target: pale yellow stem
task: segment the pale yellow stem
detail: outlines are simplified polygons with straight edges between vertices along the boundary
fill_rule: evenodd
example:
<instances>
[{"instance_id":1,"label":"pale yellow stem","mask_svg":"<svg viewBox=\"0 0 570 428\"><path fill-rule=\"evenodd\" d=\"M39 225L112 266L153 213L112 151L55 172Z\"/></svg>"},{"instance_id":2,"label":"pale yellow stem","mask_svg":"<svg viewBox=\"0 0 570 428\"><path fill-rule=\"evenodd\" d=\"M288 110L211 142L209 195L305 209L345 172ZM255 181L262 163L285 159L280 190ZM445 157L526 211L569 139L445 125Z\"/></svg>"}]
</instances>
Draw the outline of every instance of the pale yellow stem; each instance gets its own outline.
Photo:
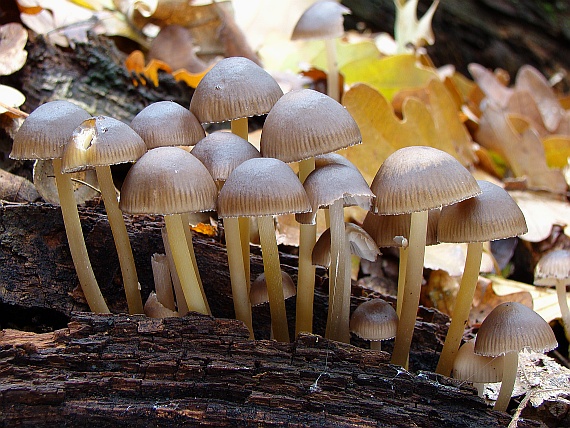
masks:
<instances>
[{"instance_id":1,"label":"pale yellow stem","mask_svg":"<svg viewBox=\"0 0 570 428\"><path fill-rule=\"evenodd\" d=\"M53 166L56 184L65 228L69 247L72 258L81 287L91 311L98 313L108 313L110 312L102 295L93 271L89 258L84 239L74 194L73 185L69 175L61 173L61 159L53 159Z\"/></svg>"},{"instance_id":2,"label":"pale yellow stem","mask_svg":"<svg viewBox=\"0 0 570 428\"><path fill-rule=\"evenodd\" d=\"M503 376L499 394L493 409L496 410L505 412L509 404L517 375L518 365L518 352L514 351L510 351L505 354L503 360Z\"/></svg>"},{"instance_id":3,"label":"pale yellow stem","mask_svg":"<svg viewBox=\"0 0 570 428\"><path fill-rule=\"evenodd\" d=\"M180 214L176 214L164 216L167 233L172 255L186 303L188 307L189 311L195 311L204 314L208 314L207 306L202 294L198 279L198 272L194 270L188 243L186 237L184 230L184 223Z\"/></svg>"},{"instance_id":4,"label":"pale yellow stem","mask_svg":"<svg viewBox=\"0 0 570 428\"><path fill-rule=\"evenodd\" d=\"M230 276L233 302L236 319L241 320L248 328L250 332L250 339L254 338L252 322L252 314L248 288L249 281L246 280L242 256L240 238L238 223L238 218L228 217L224 218L226 246Z\"/></svg>"},{"instance_id":5,"label":"pale yellow stem","mask_svg":"<svg viewBox=\"0 0 570 428\"><path fill-rule=\"evenodd\" d=\"M331 241L331 263L329 269L329 306L326 333L326 337L332 340L348 343L350 338L349 327L344 325L343 321L346 317L344 315L345 276L346 262L345 252L346 248L345 241L345 230L343 206L343 200L341 199L332 204L329 208L331 225L330 229Z\"/></svg>"},{"instance_id":6,"label":"pale yellow stem","mask_svg":"<svg viewBox=\"0 0 570 428\"><path fill-rule=\"evenodd\" d=\"M370 344L370 349L372 350L381 351L382 349L382 341L380 340L376 340L378 341L371 341Z\"/></svg>"},{"instance_id":7,"label":"pale yellow stem","mask_svg":"<svg viewBox=\"0 0 570 428\"><path fill-rule=\"evenodd\" d=\"M312 262L312 253L316 240L317 227L315 214L315 224L300 224L300 235L299 246L298 269L297 293L296 302L296 334L303 332L312 333L315 275L316 270ZM314 170L315 164L314 156L299 162L299 179L303 183L308 175Z\"/></svg>"},{"instance_id":8,"label":"pale yellow stem","mask_svg":"<svg viewBox=\"0 0 570 428\"><path fill-rule=\"evenodd\" d=\"M195 272L199 272L193 245L192 238L192 232L190 226L190 213L181 214L184 225L184 230L193 266ZM207 298L200 275L198 273L197 277L202 295L207 308L208 315L211 315L211 311L208 302Z\"/></svg>"},{"instance_id":9,"label":"pale yellow stem","mask_svg":"<svg viewBox=\"0 0 570 428\"><path fill-rule=\"evenodd\" d=\"M408 253L407 247L399 247L399 273L398 278L397 293L396 312L399 318L401 314L402 303L404 291L406 272L407 265Z\"/></svg>"},{"instance_id":10,"label":"pale yellow stem","mask_svg":"<svg viewBox=\"0 0 570 428\"><path fill-rule=\"evenodd\" d=\"M119 207L116 191L114 184L110 166L99 166L95 168L97 177L107 216L114 240L121 270L128 308L130 314L144 314L142 301L134 258L128 234L122 212Z\"/></svg>"},{"instance_id":11,"label":"pale yellow stem","mask_svg":"<svg viewBox=\"0 0 570 428\"><path fill-rule=\"evenodd\" d=\"M176 268L172 254L171 247L169 242L167 230L164 226L161 231L162 233L162 237L166 255L170 269L171 276L175 295L176 299L177 311L180 315L180 316L184 316L188 311L188 309L178 274Z\"/></svg>"},{"instance_id":12,"label":"pale yellow stem","mask_svg":"<svg viewBox=\"0 0 570 428\"><path fill-rule=\"evenodd\" d=\"M172 311L176 311L176 307L174 297L170 270L168 264L168 257L164 254L154 254L151 258L151 264L157 299L164 307Z\"/></svg>"},{"instance_id":13,"label":"pale yellow stem","mask_svg":"<svg viewBox=\"0 0 570 428\"><path fill-rule=\"evenodd\" d=\"M257 218L258 222L264 270L267 286L269 300L271 319L271 323L275 340L282 342L289 342L289 338L288 325L286 313L279 256L275 233L275 228L272 216L262 216Z\"/></svg>"},{"instance_id":14,"label":"pale yellow stem","mask_svg":"<svg viewBox=\"0 0 570 428\"><path fill-rule=\"evenodd\" d=\"M248 119L249 118L245 117L243 118L235 119L231 121L231 132L236 135L246 140L248 140Z\"/></svg>"},{"instance_id":15,"label":"pale yellow stem","mask_svg":"<svg viewBox=\"0 0 570 428\"><path fill-rule=\"evenodd\" d=\"M408 358L413 335L419 302L422 282L428 217L428 211L416 212L411 214L411 219L408 252L409 250L407 265L401 316L399 320L391 363L405 367L407 367Z\"/></svg>"},{"instance_id":16,"label":"pale yellow stem","mask_svg":"<svg viewBox=\"0 0 570 428\"><path fill-rule=\"evenodd\" d=\"M482 255L483 243L481 242L468 243L466 260L463 274L459 290L455 300L451 321L437 367L435 372L446 376L450 376L453 366L454 361L459 349L466 325L468 321L471 308L479 274Z\"/></svg>"},{"instance_id":17,"label":"pale yellow stem","mask_svg":"<svg viewBox=\"0 0 570 428\"><path fill-rule=\"evenodd\" d=\"M556 288L557 296L561 313L561 317L563 326L567 340L570 342L570 312L568 304L566 288L566 279L558 279L556 283Z\"/></svg>"}]
</instances>

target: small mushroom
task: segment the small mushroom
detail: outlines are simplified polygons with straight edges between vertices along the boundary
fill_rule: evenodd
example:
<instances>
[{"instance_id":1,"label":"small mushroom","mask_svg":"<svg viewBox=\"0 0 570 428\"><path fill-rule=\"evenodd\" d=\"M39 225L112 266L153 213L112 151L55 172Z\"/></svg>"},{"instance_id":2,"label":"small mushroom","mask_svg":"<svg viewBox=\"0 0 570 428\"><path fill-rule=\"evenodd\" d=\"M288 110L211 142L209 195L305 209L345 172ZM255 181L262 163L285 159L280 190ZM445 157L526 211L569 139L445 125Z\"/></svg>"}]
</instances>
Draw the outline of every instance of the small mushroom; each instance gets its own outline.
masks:
<instances>
[{"instance_id":1,"label":"small mushroom","mask_svg":"<svg viewBox=\"0 0 570 428\"><path fill-rule=\"evenodd\" d=\"M492 357L479 355L474 353L475 340L471 340L466 342L460 347L453 364L452 377L459 380L470 382L477 388L479 397L483 397L485 384L501 382L503 375L503 356Z\"/></svg>"},{"instance_id":2,"label":"small mushroom","mask_svg":"<svg viewBox=\"0 0 570 428\"><path fill-rule=\"evenodd\" d=\"M517 302L505 302L494 308L483 321L478 331L474 349L475 354L491 357L504 356L503 373L502 382L498 398L494 406L494 410L506 411L510 400L517 374L519 352L525 348L535 352L547 352L559 346L551 328L543 318L531 309Z\"/></svg>"},{"instance_id":3,"label":"small mushroom","mask_svg":"<svg viewBox=\"0 0 570 428\"><path fill-rule=\"evenodd\" d=\"M84 295L91 310L98 313L106 313L110 312L100 290L91 265L84 239L74 194L73 185L69 176L61 172L61 160L64 150L76 127L90 117L89 113L71 102L64 100L46 102L33 111L25 120L14 138L10 159L35 159L52 160L56 184L69 247L77 275Z\"/></svg>"},{"instance_id":4,"label":"small mushroom","mask_svg":"<svg viewBox=\"0 0 570 428\"><path fill-rule=\"evenodd\" d=\"M143 307L136 268L127 230L119 204L110 166L122 163L134 162L142 156L146 150L145 144L141 137L126 124L116 119L105 116L97 116L85 120L75 129L71 138L65 149L62 162L62 172L69 173L93 168L96 172L97 177L116 248L122 275L129 313L134 314L143 313Z\"/></svg>"},{"instance_id":5,"label":"small mushroom","mask_svg":"<svg viewBox=\"0 0 570 428\"><path fill-rule=\"evenodd\" d=\"M221 218L236 217L255 217L258 221L264 269L269 293L271 317L276 340L283 342L289 342L289 333L284 301L279 255L277 246L273 216L284 214L310 211L310 204L304 188L291 168L280 160L262 157L249 159L235 168L226 181L219 194L218 201L218 214Z\"/></svg>"},{"instance_id":6,"label":"small mushroom","mask_svg":"<svg viewBox=\"0 0 570 428\"><path fill-rule=\"evenodd\" d=\"M390 155L380 167L370 187L376 196L373 212L380 214L389 215L410 213L409 251L401 313L391 363L406 367L414 329L423 275L425 249L429 210L436 209L443 205L453 204L482 193L475 179L468 170L451 155L441 150L426 146L412 146L399 149Z\"/></svg>"},{"instance_id":7,"label":"small mushroom","mask_svg":"<svg viewBox=\"0 0 570 428\"><path fill-rule=\"evenodd\" d=\"M381 341L394 338L396 334L398 321L398 317L393 307L387 302L381 299L375 298L366 301L358 305L351 316L350 323L350 331L357 336L365 340L370 341L370 349L381 351Z\"/></svg>"},{"instance_id":8,"label":"small mushroom","mask_svg":"<svg viewBox=\"0 0 570 428\"><path fill-rule=\"evenodd\" d=\"M542 256L535 267L534 284L540 286L555 286L563 324L566 336L570 342L570 312L568 304L568 296L566 290L567 285L570 281L570 250L561 249L554 250Z\"/></svg>"},{"instance_id":9,"label":"small mushroom","mask_svg":"<svg viewBox=\"0 0 570 428\"><path fill-rule=\"evenodd\" d=\"M459 290L455 300L451 321L437 367L436 372L447 376L451 373L454 358L459 348L466 324L468 320L479 275L484 242L516 236L526 233L527 227L524 215L516 203L504 189L487 181L481 180L477 183L483 193L472 198L442 208L438 225L438 241L443 242L468 242L466 260Z\"/></svg>"}]
</instances>

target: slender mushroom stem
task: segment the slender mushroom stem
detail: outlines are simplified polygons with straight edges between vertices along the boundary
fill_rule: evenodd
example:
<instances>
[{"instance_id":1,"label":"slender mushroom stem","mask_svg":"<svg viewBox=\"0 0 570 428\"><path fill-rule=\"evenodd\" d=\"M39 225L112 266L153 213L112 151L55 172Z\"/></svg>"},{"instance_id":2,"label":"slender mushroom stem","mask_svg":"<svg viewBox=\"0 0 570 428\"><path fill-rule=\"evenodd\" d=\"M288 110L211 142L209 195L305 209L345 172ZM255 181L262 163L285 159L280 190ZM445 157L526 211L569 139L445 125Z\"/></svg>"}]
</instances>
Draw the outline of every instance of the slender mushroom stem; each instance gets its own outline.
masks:
<instances>
[{"instance_id":1,"label":"slender mushroom stem","mask_svg":"<svg viewBox=\"0 0 570 428\"><path fill-rule=\"evenodd\" d=\"M245 273L245 277L247 282L247 290L249 291L250 284L250 219L247 217L239 217L238 219L240 238L241 236L241 248ZM248 141L248 117L231 120L231 132L247 141Z\"/></svg>"},{"instance_id":2,"label":"slender mushroom stem","mask_svg":"<svg viewBox=\"0 0 570 428\"><path fill-rule=\"evenodd\" d=\"M194 269L189 248L184 230L184 224L182 220L182 216L178 214L173 214L164 216L168 239L175 265L187 305L189 310L199 312L203 314L208 314L208 309L203 297L198 280L198 272Z\"/></svg>"},{"instance_id":3,"label":"slender mushroom stem","mask_svg":"<svg viewBox=\"0 0 570 428\"><path fill-rule=\"evenodd\" d=\"M234 308L236 319L240 320L245 323L250 332L250 339L254 338L252 322L252 313L248 287L249 283L246 279L242 255L238 222L238 218L234 217L224 217L225 235L228 261L231 283Z\"/></svg>"},{"instance_id":4,"label":"slender mushroom stem","mask_svg":"<svg viewBox=\"0 0 570 428\"><path fill-rule=\"evenodd\" d=\"M556 288L557 296L561 313L561 317L566 337L570 342L570 312L567 299L566 286L566 279L558 279L556 282Z\"/></svg>"},{"instance_id":5,"label":"slender mushroom stem","mask_svg":"<svg viewBox=\"0 0 570 428\"><path fill-rule=\"evenodd\" d=\"M407 265L408 255L408 247L399 247L399 269L397 291L396 312L399 318L400 317L402 308L402 303L404 291L405 282Z\"/></svg>"},{"instance_id":6,"label":"slender mushroom stem","mask_svg":"<svg viewBox=\"0 0 570 428\"><path fill-rule=\"evenodd\" d=\"M164 254L154 254L151 258L151 264L157 300L166 308L176 312L176 307L174 298L173 289L170 270L168 264L168 257Z\"/></svg>"},{"instance_id":7,"label":"slender mushroom stem","mask_svg":"<svg viewBox=\"0 0 570 428\"><path fill-rule=\"evenodd\" d=\"M282 342L289 342L289 338L288 325L286 313L279 256L277 244L275 236L275 229L272 216L261 216L257 218L259 229L261 248L268 293L273 334L276 340Z\"/></svg>"},{"instance_id":8,"label":"slender mushroom stem","mask_svg":"<svg viewBox=\"0 0 570 428\"><path fill-rule=\"evenodd\" d=\"M199 272L195 254L193 245L192 240L192 232L190 228L190 213L185 213L181 214L184 225L184 230L187 243L189 251L193 266L195 272ZM198 273L197 278L200 288L202 296L207 308L207 314L211 316L211 312L200 275Z\"/></svg>"},{"instance_id":9,"label":"slender mushroom stem","mask_svg":"<svg viewBox=\"0 0 570 428\"><path fill-rule=\"evenodd\" d=\"M339 91L338 68L338 64L336 48L336 40L333 38L325 39L325 45L327 60L327 95L334 99L335 101L339 101L340 96Z\"/></svg>"},{"instance_id":10,"label":"slender mushroom stem","mask_svg":"<svg viewBox=\"0 0 570 428\"><path fill-rule=\"evenodd\" d=\"M76 203L74 195L72 182L69 175L61 173L61 159L53 159L53 168L66 232L70 251L79 281L84 294L91 311L98 313L110 313L106 303L101 293L90 262L84 239Z\"/></svg>"},{"instance_id":11,"label":"slender mushroom stem","mask_svg":"<svg viewBox=\"0 0 570 428\"><path fill-rule=\"evenodd\" d=\"M455 358L459 349L464 332L465 326L468 321L470 312L479 274L483 247L483 242L473 242L468 244L466 260L463 274L460 286L455 302L450 325L435 373L437 373L447 376L451 374Z\"/></svg>"},{"instance_id":12,"label":"slender mushroom stem","mask_svg":"<svg viewBox=\"0 0 570 428\"><path fill-rule=\"evenodd\" d=\"M298 257L298 276L296 306L296 335L303 331L312 333L315 274L316 270L312 262L312 253L316 240L317 225L315 221L315 224L300 224L299 256ZM303 183L310 172L314 170L315 164L314 156L299 162L299 179Z\"/></svg>"},{"instance_id":13,"label":"slender mushroom stem","mask_svg":"<svg viewBox=\"0 0 570 428\"><path fill-rule=\"evenodd\" d=\"M428 211L411 212L411 219L409 239L408 258L406 269L406 276L404 288L404 293L402 301L402 311L399 320L391 363L407 368L407 363L418 309L423 275L423 270L428 219Z\"/></svg>"},{"instance_id":14,"label":"slender mushroom stem","mask_svg":"<svg viewBox=\"0 0 570 428\"><path fill-rule=\"evenodd\" d=\"M185 299L180 280L175 264L167 232L166 227L163 227L161 231L164 247L170 270L176 302L177 312L183 317L189 310Z\"/></svg>"},{"instance_id":15,"label":"slender mushroom stem","mask_svg":"<svg viewBox=\"0 0 570 428\"><path fill-rule=\"evenodd\" d=\"M130 314L140 314L144 313L142 301L134 258L122 212L119 208L118 201L110 167L107 165L95 167L98 181L115 244L121 270L128 308Z\"/></svg>"},{"instance_id":16,"label":"slender mushroom stem","mask_svg":"<svg viewBox=\"0 0 570 428\"><path fill-rule=\"evenodd\" d=\"M517 375L518 365L518 351L509 351L504 356L504 360L503 377L498 397L493 408L495 410L501 411L505 412L509 404Z\"/></svg>"},{"instance_id":17,"label":"slender mushroom stem","mask_svg":"<svg viewBox=\"0 0 570 428\"><path fill-rule=\"evenodd\" d=\"M381 347L382 341L380 340L373 340L375 341L370 341L370 349L372 350L381 351L382 349L382 345Z\"/></svg>"},{"instance_id":18,"label":"slender mushroom stem","mask_svg":"<svg viewBox=\"0 0 570 428\"><path fill-rule=\"evenodd\" d=\"M346 263L346 258L344 252L346 251L345 238L345 230L343 204L343 200L339 199L330 205L329 209L331 225L330 229L331 241L331 263L329 269L329 306L326 333L327 338L341 342L349 343L350 337L349 325L344 326L343 321L347 318L344 314L344 287Z\"/></svg>"}]
</instances>

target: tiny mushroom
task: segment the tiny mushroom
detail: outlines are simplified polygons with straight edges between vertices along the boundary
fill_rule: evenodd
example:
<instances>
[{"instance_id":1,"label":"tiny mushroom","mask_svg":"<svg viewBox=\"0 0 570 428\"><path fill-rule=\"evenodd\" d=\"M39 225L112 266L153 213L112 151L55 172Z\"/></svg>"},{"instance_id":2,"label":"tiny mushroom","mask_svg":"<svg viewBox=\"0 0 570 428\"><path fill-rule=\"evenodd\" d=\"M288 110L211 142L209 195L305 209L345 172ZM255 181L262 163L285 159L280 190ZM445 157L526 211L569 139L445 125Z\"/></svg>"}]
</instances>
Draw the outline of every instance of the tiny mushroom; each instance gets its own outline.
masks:
<instances>
[{"instance_id":1,"label":"tiny mushroom","mask_svg":"<svg viewBox=\"0 0 570 428\"><path fill-rule=\"evenodd\" d=\"M74 131L72 137L65 149L62 162L62 172L69 173L94 168L96 173L116 248L123 279L123 285L125 290L129 313L134 314L140 314L144 312L136 268L127 230L119 204L110 166L116 164L134 162L142 156L146 151L145 143L135 131L122 121L106 116L98 116L84 120Z\"/></svg>"},{"instance_id":2,"label":"tiny mushroom","mask_svg":"<svg viewBox=\"0 0 570 428\"><path fill-rule=\"evenodd\" d=\"M384 340L395 338L398 321L398 317L392 305L382 299L375 298L366 301L358 305L351 316L350 323L350 331L357 336L365 340L370 341L370 349L381 351L381 342Z\"/></svg>"},{"instance_id":3,"label":"tiny mushroom","mask_svg":"<svg viewBox=\"0 0 570 428\"><path fill-rule=\"evenodd\" d=\"M340 37L344 34L344 19L343 15L350 13L350 9L333 0L322 0L314 3L306 9L297 22L290 39L296 40L320 39L324 40L327 60L327 94L336 101L340 101L339 78L339 74L337 56L336 39Z\"/></svg>"},{"instance_id":4,"label":"tiny mushroom","mask_svg":"<svg viewBox=\"0 0 570 428\"><path fill-rule=\"evenodd\" d=\"M474 354L475 339L466 342L461 346L453 363L452 377L459 380L470 382L477 388L479 397L483 397L485 384L501 382L503 375L503 356L492 357Z\"/></svg>"},{"instance_id":5,"label":"tiny mushroom","mask_svg":"<svg viewBox=\"0 0 570 428\"><path fill-rule=\"evenodd\" d=\"M75 104L65 100L46 102L33 111L25 120L14 138L10 159L51 159L53 163L53 170L58 191L59 200L71 255L82 290L89 306L93 312L108 313L109 309L101 293L90 262L82 231L71 179L69 175L61 172L61 160L64 150L76 127L90 117L89 113Z\"/></svg>"},{"instance_id":6,"label":"tiny mushroom","mask_svg":"<svg viewBox=\"0 0 570 428\"><path fill-rule=\"evenodd\" d=\"M449 376L453 366L453 361L460 345L472 306L473 299L479 275L484 242L512 237L526 233L527 229L525 218L521 210L505 189L499 186L481 179L478 184L483 193L472 198L442 208L438 224L438 241L443 242L468 242L466 260L459 290L455 300L451 321L436 370L437 373Z\"/></svg>"},{"instance_id":7,"label":"tiny mushroom","mask_svg":"<svg viewBox=\"0 0 570 428\"><path fill-rule=\"evenodd\" d=\"M505 302L494 308L487 316L481 324L476 337L474 351L477 354L490 357L504 356L503 373L502 382L498 398L494 406L494 410L506 411L511 397L518 370L518 356L520 351L527 349L537 352L547 352L559 346L551 328L543 318L531 309L518 302Z\"/></svg>"},{"instance_id":8,"label":"tiny mushroom","mask_svg":"<svg viewBox=\"0 0 570 428\"><path fill-rule=\"evenodd\" d=\"M451 155L441 150L426 146L408 146L395 151L382 163L370 187L375 195L373 212L388 215L411 213L409 239L408 237L409 251L401 313L391 363L406 367L414 329L422 282L427 228L429 211L445 205L453 204L482 193L475 179L467 169Z\"/></svg>"},{"instance_id":9,"label":"tiny mushroom","mask_svg":"<svg viewBox=\"0 0 570 428\"><path fill-rule=\"evenodd\" d=\"M131 214L148 214L163 215L168 236L168 240L188 310L209 314L209 308L200 283L198 270L194 268L190 246L193 242L186 234L182 213L209 211L215 210L217 191L214 181L205 166L195 157L183 149L176 147L158 147L148 151L130 168L122 187L120 207L123 212Z\"/></svg>"},{"instance_id":10,"label":"tiny mushroom","mask_svg":"<svg viewBox=\"0 0 570 428\"><path fill-rule=\"evenodd\" d=\"M562 249L558 249L545 254L538 262L535 269L534 284L541 286L555 286L563 324L566 336L570 342L570 312L568 304L568 294L566 290L567 284L570 283L570 250Z\"/></svg>"},{"instance_id":11,"label":"tiny mushroom","mask_svg":"<svg viewBox=\"0 0 570 428\"><path fill-rule=\"evenodd\" d=\"M260 157L247 160L234 169L227 179L218 196L218 214L221 218L236 217L255 217L258 221L263 262L269 295L271 317L274 329L275 339L282 342L289 342L288 326L284 300L279 255L277 246L273 216L276 215L309 211L311 206L304 188L292 169L285 163L277 159Z\"/></svg>"}]
</instances>

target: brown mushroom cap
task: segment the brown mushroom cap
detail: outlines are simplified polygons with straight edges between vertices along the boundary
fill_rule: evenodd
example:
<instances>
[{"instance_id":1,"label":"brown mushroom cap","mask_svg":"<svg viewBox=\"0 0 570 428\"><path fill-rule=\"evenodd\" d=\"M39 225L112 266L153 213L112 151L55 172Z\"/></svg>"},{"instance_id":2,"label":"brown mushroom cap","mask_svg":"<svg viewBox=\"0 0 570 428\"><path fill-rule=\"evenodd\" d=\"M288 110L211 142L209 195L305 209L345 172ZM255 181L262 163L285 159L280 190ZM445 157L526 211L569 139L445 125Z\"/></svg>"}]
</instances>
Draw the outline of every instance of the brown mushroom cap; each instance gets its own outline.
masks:
<instances>
[{"instance_id":1,"label":"brown mushroom cap","mask_svg":"<svg viewBox=\"0 0 570 428\"><path fill-rule=\"evenodd\" d=\"M14 137L10 159L54 159L62 157L65 148L75 128L90 117L89 113L75 104L65 100L49 101L38 107L27 117Z\"/></svg>"},{"instance_id":2,"label":"brown mushroom cap","mask_svg":"<svg viewBox=\"0 0 570 428\"><path fill-rule=\"evenodd\" d=\"M68 173L99 166L104 166L137 161L146 151L146 145L140 136L126 124L116 119L105 116L97 116L85 120L74 130L71 138L65 149L62 162L62 171Z\"/></svg>"},{"instance_id":3,"label":"brown mushroom cap","mask_svg":"<svg viewBox=\"0 0 570 428\"><path fill-rule=\"evenodd\" d=\"M246 160L256 157L261 157L259 151L250 143L246 140L233 133L229 132L218 131L210 134L205 137L196 144L191 152L195 156L204 164L212 176L216 181L224 182L235 168Z\"/></svg>"},{"instance_id":4,"label":"brown mushroom cap","mask_svg":"<svg viewBox=\"0 0 570 428\"><path fill-rule=\"evenodd\" d=\"M205 166L196 158L188 152L178 147L160 147L147 151L130 169L121 188L120 208L123 212L133 214L177 214L193 212L214 211L216 206L217 188L211 176Z\"/></svg>"},{"instance_id":5,"label":"brown mushroom cap","mask_svg":"<svg viewBox=\"0 0 570 428\"><path fill-rule=\"evenodd\" d=\"M398 317L393 307L387 302L381 299L370 299L360 304L354 311L350 320L350 331L359 337L366 340L375 341L390 339L396 336Z\"/></svg>"},{"instance_id":6,"label":"brown mushroom cap","mask_svg":"<svg viewBox=\"0 0 570 428\"><path fill-rule=\"evenodd\" d=\"M226 181L220 192L218 199L218 213L220 217L235 217L276 215L301 212L306 212L310 210L310 203L303 186L291 168L281 160L270 158L253 158L244 162L234 169Z\"/></svg>"},{"instance_id":7,"label":"brown mushroom cap","mask_svg":"<svg viewBox=\"0 0 570 428\"><path fill-rule=\"evenodd\" d=\"M430 210L462 201L481 193L480 189L475 179L465 167L451 155L441 150L426 146L408 146L400 149L391 154L380 167L371 185L372 190L376 196L375 203L375 212L382 214L400 214Z\"/></svg>"},{"instance_id":8,"label":"brown mushroom cap","mask_svg":"<svg viewBox=\"0 0 570 428\"><path fill-rule=\"evenodd\" d=\"M503 361L502 357L492 357L479 355L474 353L475 340L470 340L462 345L459 349L455 358L453 365L452 377L460 380L464 380L476 383L490 383L501 382L503 375Z\"/></svg>"},{"instance_id":9,"label":"brown mushroom cap","mask_svg":"<svg viewBox=\"0 0 570 428\"><path fill-rule=\"evenodd\" d=\"M252 307L253 306L257 306L269 302L269 298L266 280L265 273L261 273L251 284L249 296ZM283 271L281 271L283 289L284 299L287 299L296 295L296 288L294 282L290 276L290 275Z\"/></svg>"},{"instance_id":10,"label":"brown mushroom cap","mask_svg":"<svg viewBox=\"0 0 570 428\"><path fill-rule=\"evenodd\" d=\"M517 302L506 302L497 306L490 312L482 323L477 334L474 351L479 355L490 356L496 356L503 355L509 352L519 352L526 348L536 352L547 352L559 346L551 328L543 318L531 309Z\"/></svg>"},{"instance_id":11,"label":"brown mushroom cap","mask_svg":"<svg viewBox=\"0 0 570 428\"><path fill-rule=\"evenodd\" d=\"M193 94L189 108L201 123L223 122L253 116L267 114L283 93L281 89L273 77L262 68L249 59L242 57L231 57L223 59L214 65L206 74L197 86Z\"/></svg>"},{"instance_id":12,"label":"brown mushroom cap","mask_svg":"<svg viewBox=\"0 0 570 428\"><path fill-rule=\"evenodd\" d=\"M409 240L409 234L411 218L411 214L389 215L380 215L368 212L365 217L362 226L376 242L379 247L393 247L400 246L400 243L393 240L397 237L403 237ZM441 209L429 210L428 217L428 222L426 240L426 245L434 245L438 244L437 229Z\"/></svg>"},{"instance_id":13,"label":"brown mushroom cap","mask_svg":"<svg viewBox=\"0 0 570 428\"><path fill-rule=\"evenodd\" d=\"M332 152L333 153L328 153L320 155L314 157L315 163L315 168L319 168L331 164L340 164L356 169L358 169L352 162L345 157L340 154Z\"/></svg>"},{"instance_id":14,"label":"brown mushroom cap","mask_svg":"<svg viewBox=\"0 0 570 428\"><path fill-rule=\"evenodd\" d=\"M292 40L311 39L323 39L341 37L344 33L344 21L343 14L350 14L350 9L335 1L327 0L323 0L314 3L306 9L299 19L293 31L291 38Z\"/></svg>"},{"instance_id":15,"label":"brown mushroom cap","mask_svg":"<svg viewBox=\"0 0 570 428\"><path fill-rule=\"evenodd\" d=\"M132 120L130 125L143 139L148 149L164 146L192 146L205 137L205 132L201 124L190 110L173 101L158 101L149 105L139 112Z\"/></svg>"},{"instance_id":16,"label":"brown mushroom cap","mask_svg":"<svg viewBox=\"0 0 570 428\"><path fill-rule=\"evenodd\" d=\"M344 206L352 206L357 205L369 211L371 205L371 201L374 196L362 174L356 169L343 164L330 164L317 168L308 175L303 184L311 203L312 208L311 212L304 214L297 214L296 218L299 223L310 224L314 223L319 208L327 207L331 205L336 201L342 199Z\"/></svg>"},{"instance_id":17,"label":"brown mushroom cap","mask_svg":"<svg viewBox=\"0 0 570 428\"><path fill-rule=\"evenodd\" d=\"M330 97L317 91L309 89L302 89L289 92L282 96L275 104L267 116L261 133L260 149L262 156L276 158L288 163L293 162L328 153L344 148L361 143L362 139L358 126L348 111L339 103Z\"/></svg>"},{"instance_id":18,"label":"brown mushroom cap","mask_svg":"<svg viewBox=\"0 0 570 428\"><path fill-rule=\"evenodd\" d=\"M440 242L483 242L517 236L527 232L527 226L523 213L511 196L501 187L487 181L481 180L477 182L483 193L455 204L449 205L442 208L438 226L437 236Z\"/></svg>"},{"instance_id":19,"label":"brown mushroom cap","mask_svg":"<svg viewBox=\"0 0 570 428\"><path fill-rule=\"evenodd\" d=\"M535 268L535 278L534 285L551 286L556 285L559 280L569 279L570 275L570 250L561 249L552 251L541 257Z\"/></svg>"}]
</instances>

